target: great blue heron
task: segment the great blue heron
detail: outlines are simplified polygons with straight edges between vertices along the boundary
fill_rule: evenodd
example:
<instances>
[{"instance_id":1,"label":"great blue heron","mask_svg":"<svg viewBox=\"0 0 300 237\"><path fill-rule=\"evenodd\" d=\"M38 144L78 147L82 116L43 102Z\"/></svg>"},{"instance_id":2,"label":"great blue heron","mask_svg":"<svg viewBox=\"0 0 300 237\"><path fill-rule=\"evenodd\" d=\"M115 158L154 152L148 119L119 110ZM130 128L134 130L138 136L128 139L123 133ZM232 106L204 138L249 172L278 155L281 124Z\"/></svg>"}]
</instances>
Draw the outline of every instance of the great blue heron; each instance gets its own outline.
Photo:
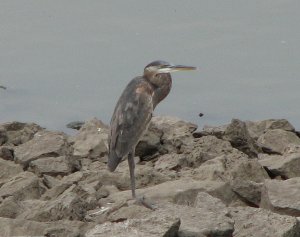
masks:
<instances>
[{"instance_id":1,"label":"great blue heron","mask_svg":"<svg viewBox=\"0 0 300 237\"><path fill-rule=\"evenodd\" d=\"M128 161L130 174L132 197L140 202L135 193L135 178L134 171L135 167L134 158L135 148L139 140L147 128L152 116L153 111L159 102L161 101L169 94L172 84L171 72L186 70L195 70L195 67L179 65L175 65L162 61L153 61L145 67L143 76L138 76L131 80L123 92L116 105L110 124L111 128L110 132L109 141L108 169L113 172L124 157L128 154Z\"/></svg>"}]
</instances>

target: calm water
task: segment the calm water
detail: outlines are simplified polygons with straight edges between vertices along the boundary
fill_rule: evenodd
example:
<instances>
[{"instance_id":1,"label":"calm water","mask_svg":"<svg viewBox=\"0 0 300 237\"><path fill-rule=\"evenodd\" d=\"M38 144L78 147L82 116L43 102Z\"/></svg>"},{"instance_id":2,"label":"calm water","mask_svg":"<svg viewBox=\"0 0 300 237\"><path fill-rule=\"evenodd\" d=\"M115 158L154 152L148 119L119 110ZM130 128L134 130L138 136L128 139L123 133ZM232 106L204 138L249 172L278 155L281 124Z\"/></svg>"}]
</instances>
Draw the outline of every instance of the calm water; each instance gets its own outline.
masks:
<instances>
[{"instance_id":1,"label":"calm water","mask_svg":"<svg viewBox=\"0 0 300 237\"><path fill-rule=\"evenodd\" d=\"M0 6L0 84L9 87L6 91L0 89L0 122L16 120L21 121L32 121L51 129L66 130L65 123L76 120L85 120L95 116L108 123L117 100L123 89L131 78L141 74L145 65L154 60L161 59L175 63L197 66L200 70L193 72L180 72L173 74L173 88L170 95L158 107L155 113L173 115L196 123L201 127L206 124L215 125L228 123L233 117L245 120L259 120L269 118L287 118L296 128L300 130L300 111L299 107L300 95L300 0L253 0L249 1L233 0L222 1L214 0L190 0L154 1L129 0L125 1L93 0L85 1L47 0L41 1L1 0ZM204 118L197 117L200 112L204 113Z\"/></svg>"}]
</instances>

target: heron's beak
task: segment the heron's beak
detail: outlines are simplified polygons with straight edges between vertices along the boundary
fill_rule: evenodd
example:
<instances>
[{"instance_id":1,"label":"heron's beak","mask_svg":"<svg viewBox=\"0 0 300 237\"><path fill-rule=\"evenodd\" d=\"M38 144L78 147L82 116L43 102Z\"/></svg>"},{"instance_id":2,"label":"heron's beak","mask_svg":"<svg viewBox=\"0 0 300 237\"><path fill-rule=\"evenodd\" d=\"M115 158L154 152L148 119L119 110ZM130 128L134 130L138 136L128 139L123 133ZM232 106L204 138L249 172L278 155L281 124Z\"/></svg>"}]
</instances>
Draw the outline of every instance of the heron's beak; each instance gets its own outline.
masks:
<instances>
[{"instance_id":1,"label":"heron's beak","mask_svg":"<svg viewBox=\"0 0 300 237\"><path fill-rule=\"evenodd\" d=\"M184 71L191 70L195 70L198 68L191 66L177 65L172 66L170 67L172 71Z\"/></svg>"},{"instance_id":2,"label":"heron's beak","mask_svg":"<svg viewBox=\"0 0 300 237\"><path fill-rule=\"evenodd\" d=\"M169 73L177 71L183 71L196 70L197 68L192 66L176 65L167 65L163 67L159 69L158 68L158 73Z\"/></svg>"}]
</instances>

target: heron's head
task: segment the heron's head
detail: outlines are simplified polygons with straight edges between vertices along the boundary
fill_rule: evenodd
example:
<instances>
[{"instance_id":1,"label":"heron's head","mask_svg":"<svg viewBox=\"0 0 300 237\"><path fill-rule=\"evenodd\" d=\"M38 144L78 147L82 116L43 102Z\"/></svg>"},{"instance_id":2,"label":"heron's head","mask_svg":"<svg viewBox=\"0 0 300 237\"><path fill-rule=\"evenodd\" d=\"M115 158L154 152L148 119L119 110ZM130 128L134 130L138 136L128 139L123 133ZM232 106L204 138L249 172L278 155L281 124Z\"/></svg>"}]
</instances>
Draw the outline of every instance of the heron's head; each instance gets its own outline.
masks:
<instances>
[{"instance_id":1,"label":"heron's head","mask_svg":"<svg viewBox=\"0 0 300 237\"><path fill-rule=\"evenodd\" d=\"M196 70L196 67L180 65L175 65L164 61L158 60L159 61L154 61L147 65L144 69L144 75L148 77L153 77L157 75L158 74L170 73L178 71Z\"/></svg>"}]
</instances>

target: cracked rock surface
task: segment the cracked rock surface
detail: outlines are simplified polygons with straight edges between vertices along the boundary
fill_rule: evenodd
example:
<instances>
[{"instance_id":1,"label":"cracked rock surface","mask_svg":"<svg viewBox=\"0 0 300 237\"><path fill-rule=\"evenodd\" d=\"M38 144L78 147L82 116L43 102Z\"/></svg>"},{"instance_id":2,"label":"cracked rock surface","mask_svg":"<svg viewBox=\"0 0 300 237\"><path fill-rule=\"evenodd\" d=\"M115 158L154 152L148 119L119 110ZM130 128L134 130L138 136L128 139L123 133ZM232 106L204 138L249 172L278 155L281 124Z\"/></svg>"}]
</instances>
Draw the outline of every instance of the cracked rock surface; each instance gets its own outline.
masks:
<instances>
[{"instance_id":1,"label":"cracked rock surface","mask_svg":"<svg viewBox=\"0 0 300 237\"><path fill-rule=\"evenodd\" d=\"M43 236L102 237L113 236L118 237L137 236L154 237L158 236L173 237L300 237L300 143L299 132L285 119L272 119L260 121L242 121L234 118L229 124L218 126L205 126L203 130L198 130L196 125L171 117L153 117L148 130L137 146L135 159L137 195L144 196L147 202L154 204L156 210L151 210L142 205L137 204L131 197L129 171L126 159L120 163L115 172L111 173L106 169L107 155L107 139L110 128L99 120L94 118L80 125L76 134L72 136L59 132L47 130L33 123L12 122L0 124L0 236Z\"/></svg>"}]
</instances>

